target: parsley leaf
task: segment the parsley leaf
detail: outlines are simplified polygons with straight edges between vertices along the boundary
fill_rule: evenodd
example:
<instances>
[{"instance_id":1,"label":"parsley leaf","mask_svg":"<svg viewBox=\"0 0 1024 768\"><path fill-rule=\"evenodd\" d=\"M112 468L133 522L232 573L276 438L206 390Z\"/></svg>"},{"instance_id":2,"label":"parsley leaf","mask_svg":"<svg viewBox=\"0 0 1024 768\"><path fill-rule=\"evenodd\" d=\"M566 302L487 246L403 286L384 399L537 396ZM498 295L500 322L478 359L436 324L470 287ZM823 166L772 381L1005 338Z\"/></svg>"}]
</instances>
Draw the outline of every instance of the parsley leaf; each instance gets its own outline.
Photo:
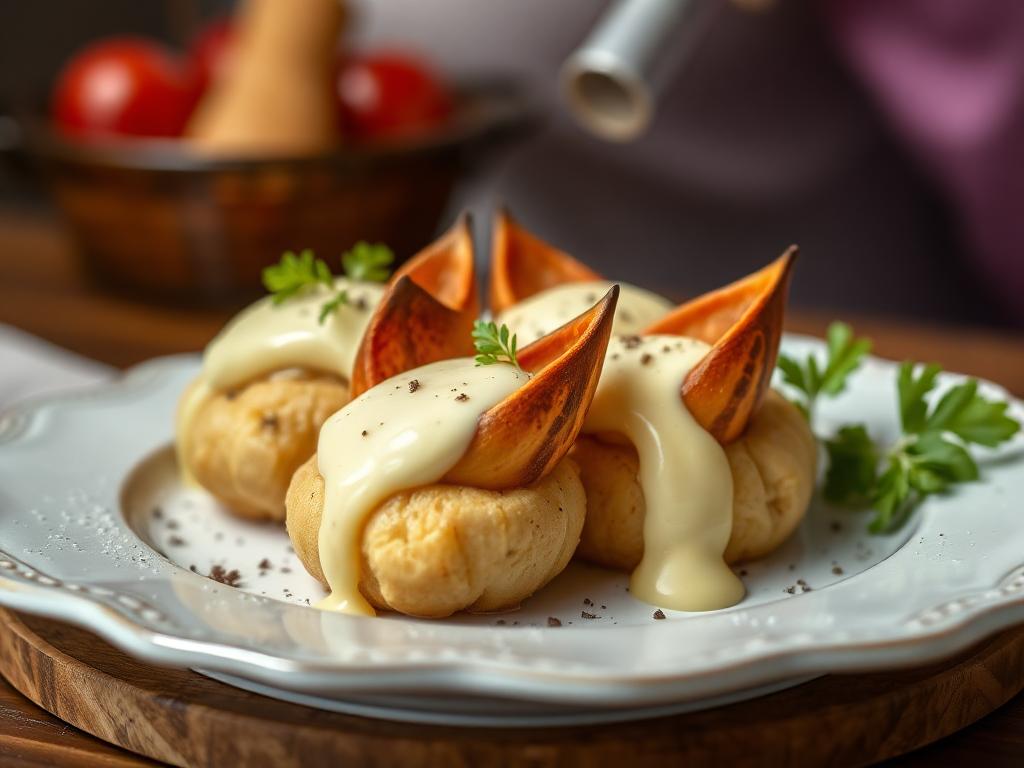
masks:
<instances>
[{"instance_id":1,"label":"parsley leaf","mask_svg":"<svg viewBox=\"0 0 1024 768\"><path fill-rule=\"evenodd\" d=\"M811 416L808 409L809 393L811 389L808 379L799 363L780 352L778 356L777 365L782 373L783 381L808 395L807 399L801 400L794 399L790 401L803 413L804 417L810 420ZM809 363L814 362L809 358Z\"/></svg>"},{"instance_id":2,"label":"parsley leaf","mask_svg":"<svg viewBox=\"0 0 1024 768\"><path fill-rule=\"evenodd\" d=\"M851 505L863 504L871 500L877 482L879 451L863 425L850 425L840 429L835 437L824 442L829 458L829 465L826 473L823 493L826 499L835 503Z\"/></svg>"},{"instance_id":3,"label":"parsley leaf","mask_svg":"<svg viewBox=\"0 0 1024 768\"><path fill-rule=\"evenodd\" d=\"M332 273L326 263L315 257L312 250L303 249L297 257L293 251L288 251L283 254L278 264L266 267L262 272L262 280L264 285L273 296L272 300L274 304L279 304L306 288L320 284L332 285Z\"/></svg>"},{"instance_id":4,"label":"parsley leaf","mask_svg":"<svg viewBox=\"0 0 1024 768\"><path fill-rule=\"evenodd\" d=\"M882 533L894 530L904 523L918 503L926 496L945 492L955 483L978 480L979 471L975 461L964 447L936 433L927 433L895 447L888 455L888 469L880 478L870 502L877 514L868 527L872 533Z\"/></svg>"},{"instance_id":5,"label":"parsley leaf","mask_svg":"<svg viewBox=\"0 0 1024 768\"><path fill-rule=\"evenodd\" d=\"M354 245L352 249L342 254L341 260L345 272L348 277L354 280L374 282L386 282L391 275L391 266L394 261L394 255L390 248L382 244L371 244L361 241Z\"/></svg>"},{"instance_id":6,"label":"parsley leaf","mask_svg":"<svg viewBox=\"0 0 1024 768\"><path fill-rule=\"evenodd\" d=\"M477 354L475 359L477 366L501 363L508 363L521 370L517 358L517 335L511 335L508 326L503 324L500 328L493 322L475 321L472 333Z\"/></svg>"},{"instance_id":7,"label":"parsley leaf","mask_svg":"<svg viewBox=\"0 0 1024 768\"><path fill-rule=\"evenodd\" d=\"M348 303L349 299L348 294L346 290L340 290L333 298L326 302L321 306L321 310L318 317L319 324L324 324L330 315L334 313L342 305Z\"/></svg>"},{"instance_id":8,"label":"parsley leaf","mask_svg":"<svg viewBox=\"0 0 1024 768\"><path fill-rule=\"evenodd\" d=\"M801 392L803 397L793 402L811 419L819 395L834 396L844 391L849 375L861 365L863 358L871 349L871 340L864 338L856 338L851 327L847 323L833 322L827 330L827 357L823 369L814 355L809 355L804 366L792 358L782 354L778 357L778 366L782 373L783 381Z\"/></svg>"},{"instance_id":9,"label":"parsley leaf","mask_svg":"<svg viewBox=\"0 0 1024 768\"><path fill-rule=\"evenodd\" d=\"M994 447L1013 436L1020 428L1019 423L1005 414L1009 403L988 400L977 393L978 386L976 380L969 380L952 388L941 398L925 425L926 430L951 432L967 443L971 443Z\"/></svg>"},{"instance_id":10,"label":"parsley leaf","mask_svg":"<svg viewBox=\"0 0 1024 768\"><path fill-rule=\"evenodd\" d=\"M305 289L317 285L334 286L334 277L329 266L322 260L316 258L312 250L304 249L298 256L292 251L284 252L278 264L266 267L262 273L263 284L272 295L273 304L278 305ZM384 282L389 278L394 257L393 253L387 246L380 244L372 245L361 241L342 255L341 260L346 275L353 280L361 281ZM347 290L340 290L321 306L318 320L321 325L341 306L350 302Z\"/></svg>"},{"instance_id":11,"label":"parsley leaf","mask_svg":"<svg viewBox=\"0 0 1024 768\"><path fill-rule=\"evenodd\" d=\"M876 490L872 497L871 502L876 514L868 527L871 533L884 533L898 528L909 516L912 507L908 502L910 491L907 473L898 458L892 457L889 461L888 469L879 477Z\"/></svg>"},{"instance_id":12,"label":"parsley leaf","mask_svg":"<svg viewBox=\"0 0 1024 768\"><path fill-rule=\"evenodd\" d=\"M945 484L978 480L979 471L975 461L964 447L936 433L928 433L921 436L907 446L904 453L911 459L908 473L910 485L920 491L927 493L945 489Z\"/></svg>"},{"instance_id":13,"label":"parsley leaf","mask_svg":"<svg viewBox=\"0 0 1024 768\"><path fill-rule=\"evenodd\" d=\"M1010 438L1020 430L1020 423L1005 414L1009 403L989 400L978 393L978 381L970 379L947 390L930 409L926 396L935 389L941 368L934 364L918 367L909 362L901 365L896 380L904 436L886 452L887 469L878 479L870 500L877 514L868 527L876 533L894 530L904 523L916 505L926 496L945 492L954 484L978 480L980 474L977 464L967 449L971 443L994 447Z\"/></svg>"},{"instance_id":14,"label":"parsley leaf","mask_svg":"<svg viewBox=\"0 0 1024 768\"><path fill-rule=\"evenodd\" d=\"M820 392L829 395L837 395L845 389L848 376L859 367L865 355L870 351L872 344L868 338L855 338L852 329L848 324L840 322L832 322L827 331L828 358L827 366L821 378Z\"/></svg>"},{"instance_id":15,"label":"parsley leaf","mask_svg":"<svg viewBox=\"0 0 1024 768\"><path fill-rule=\"evenodd\" d=\"M921 365L905 362L899 367L896 382L902 436L890 446L878 446L863 425L843 425L834 436L823 441L829 460L822 494L830 502L871 508L876 512L868 527L873 534L893 531L905 523L922 498L948 491L954 484L978 480L980 471L968 448L972 444L995 447L1016 435L1022 425L1006 413L1010 404L981 396L977 380L969 379L950 388L931 404L929 396L936 388L941 367L936 364ZM855 338L849 326L835 322L828 331L828 357L823 369L812 354L803 366L791 359L780 356L779 366L784 382L803 393L804 399L796 403L811 420L816 399L822 395L835 395L844 389L849 374L858 367L871 342Z\"/></svg>"},{"instance_id":16,"label":"parsley leaf","mask_svg":"<svg viewBox=\"0 0 1024 768\"><path fill-rule=\"evenodd\" d=\"M386 245L380 244L372 245L360 240L352 249L342 254L341 259L346 276L352 280L368 282L386 282L390 276L391 271L390 266L394 260L394 254ZM349 303L348 292L344 289L337 292L334 297L322 305L318 319L321 326L341 306Z\"/></svg>"},{"instance_id":17,"label":"parsley leaf","mask_svg":"<svg viewBox=\"0 0 1024 768\"><path fill-rule=\"evenodd\" d=\"M927 413L926 395L934 389L941 367L933 363L924 366L919 376L914 377L915 363L905 362L900 365L897 380L897 387L899 399L901 423L904 433L919 433L924 429Z\"/></svg>"}]
</instances>

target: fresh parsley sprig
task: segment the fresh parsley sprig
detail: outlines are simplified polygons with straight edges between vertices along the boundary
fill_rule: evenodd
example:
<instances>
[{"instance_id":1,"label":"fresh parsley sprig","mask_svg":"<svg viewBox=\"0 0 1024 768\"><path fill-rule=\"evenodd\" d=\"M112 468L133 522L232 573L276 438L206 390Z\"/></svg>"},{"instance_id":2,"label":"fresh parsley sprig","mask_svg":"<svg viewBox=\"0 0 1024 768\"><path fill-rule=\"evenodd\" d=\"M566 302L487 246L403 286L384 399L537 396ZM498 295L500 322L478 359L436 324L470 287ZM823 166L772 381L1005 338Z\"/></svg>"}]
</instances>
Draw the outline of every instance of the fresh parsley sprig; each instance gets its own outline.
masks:
<instances>
[{"instance_id":1,"label":"fresh parsley sprig","mask_svg":"<svg viewBox=\"0 0 1024 768\"><path fill-rule=\"evenodd\" d=\"M382 244L371 244L364 241L360 241L354 245L352 249L342 254L341 260L346 275L353 280L375 282L386 282L390 276L392 266L395 257L390 248Z\"/></svg>"},{"instance_id":2,"label":"fresh parsley sprig","mask_svg":"<svg viewBox=\"0 0 1024 768\"><path fill-rule=\"evenodd\" d=\"M824 441L829 459L823 492L826 499L831 502L855 506L870 506L874 489L877 482L880 457L878 449L863 425L848 425L840 428L834 437Z\"/></svg>"},{"instance_id":3,"label":"fresh parsley sprig","mask_svg":"<svg viewBox=\"0 0 1024 768\"><path fill-rule=\"evenodd\" d=\"M330 316L341 306L349 303L349 298L347 289L339 289L334 294L332 298L322 304L318 318L318 324L323 325Z\"/></svg>"},{"instance_id":4,"label":"fresh parsley sprig","mask_svg":"<svg viewBox=\"0 0 1024 768\"><path fill-rule=\"evenodd\" d=\"M343 289L336 292L335 296L322 304L318 318L318 324L323 325L330 316L342 305L348 303L349 299L347 291Z\"/></svg>"},{"instance_id":5,"label":"fresh parsley sprig","mask_svg":"<svg viewBox=\"0 0 1024 768\"><path fill-rule=\"evenodd\" d=\"M495 322L478 321L474 323L472 335L477 353L475 360L478 366L502 363L508 363L521 370L517 357L517 336L510 333L508 326L503 324L499 329Z\"/></svg>"},{"instance_id":6,"label":"fresh parsley sprig","mask_svg":"<svg viewBox=\"0 0 1024 768\"><path fill-rule=\"evenodd\" d=\"M334 277L328 264L315 256L312 250L304 249L297 256L293 251L284 252L278 264L266 267L262 273L263 284L272 295L272 303L277 305L305 290L321 285L333 289ZM341 261L345 275L352 280L371 282L385 282L390 276L394 255L386 245L360 242L341 255ZM322 305L318 320L321 325L341 306L349 302L348 292L343 289L338 291Z\"/></svg>"},{"instance_id":7,"label":"fresh parsley sprig","mask_svg":"<svg viewBox=\"0 0 1024 768\"><path fill-rule=\"evenodd\" d=\"M827 357L824 365L820 365L815 355L809 354L803 366L794 359L782 354L778 358L778 364L785 382L798 390L801 396L793 401L804 413L808 419L812 419L818 398L822 395L834 396L844 391L849 375L859 367L864 357L870 350L872 345L869 339L855 337L851 326L841 322L832 322L827 331Z\"/></svg>"},{"instance_id":8,"label":"fresh parsley sprig","mask_svg":"<svg viewBox=\"0 0 1024 768\"><path fill-rule=\"evenodd\" d=\"M360 240L352 249L342 254L341 259L346 276L353 280L369 282L386 282L391 274L390 266L394 260L394 253L384 244L370 244ZM322 305L318 320L321 325L342 305L348 303L349 299L347 291L343 289L337 292L334 297Z\"/></svg>"},{"instance_id":9,"label":"fresh parsley sprig","mask_svg":"<svg viewBox=\"0 0 1024 768\"><path fill-rule=\"evenodd\" d=\"M979 479L979 469L966 447L973 444L994 447L1014 436L1020 429L1019 422L1007 415L1008 403L986 398L978 393L978 381L970 379L951 388L930 408L927 397L935 388L941 368L934 364L919 366L907 361L900 366L897 385L902 435L894 444L881 452L862 425L845 426L824 443L830 460L825 480L824 496L835 503L859 505L868 504L877 512L868 529L875 533L887 532L902 526L920 500L926 496L946 491L952 484Z\"/></svg>"},{"instance_id":10,"label":"fresh parsley sprig","mask_svg":"<svg viewBox=\"0 0 1024 768\"><path fill-rule=\"evenodd\" d=\"M275 305L283 302L308 287L319 285L331 285L333 280L330 268L325 262L315 257L312 250L304 249L297 255L290 250L283 254L278 264L266 267L262 273L263 284L272 295L272 300Z\"/></svg>"},{"instance_id":11,"label":"fresh parsley sprig","mask_svg":"<svg viewBox=\"0 0 1024 768\"><path fill-rule=\"evenodd\" d=\"M833 436L822 440L828 456L823 493L830 502L855 507L868 507L876 512L868 527L872 533L890 532L904 524L920 500L929 495L946 492L953 484L977 480L979 468L968 450L969 445L997 446L1019 432L1021 425L1007 414L1008 403L980 396L977 381L971 378L947 390L933 405L928 398L935 388L942 368L936 364L918 365L907 361L899 367L896 384L902 435L891 445L879 446L861 423L841 426ZM872 345L869 339L856 337L849 325L834 322L828 329L828 353L824 366L811 354L803 366L791 358L780 355L779 365L784 381L799 393L796 403L812 423L816 403L821 396L835 396L844 390L850 374L858 368Z\"/></svg>"}]
</instances>

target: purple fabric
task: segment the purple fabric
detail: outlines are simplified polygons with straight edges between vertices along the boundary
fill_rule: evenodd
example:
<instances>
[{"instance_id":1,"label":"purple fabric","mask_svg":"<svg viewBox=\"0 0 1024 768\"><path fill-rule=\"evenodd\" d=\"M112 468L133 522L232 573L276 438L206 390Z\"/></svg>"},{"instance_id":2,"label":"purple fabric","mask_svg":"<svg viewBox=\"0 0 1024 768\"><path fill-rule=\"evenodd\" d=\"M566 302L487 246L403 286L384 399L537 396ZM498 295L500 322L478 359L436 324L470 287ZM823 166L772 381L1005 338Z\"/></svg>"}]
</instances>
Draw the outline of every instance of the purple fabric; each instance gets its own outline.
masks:
<instances>
[{"instance_id":1,"label":"purple fabric","mask_svg":"<svg viewBox=\"0 0 1024 768\"><path fill-rule=\"evenodd\" d=\"M829 0L825 15L845 58L878 103L893 128L944 191L958 213L963 234L980 274L1018 320L1024 320L1024 2L1020 0Z\"/></svg>"}]
</instances>

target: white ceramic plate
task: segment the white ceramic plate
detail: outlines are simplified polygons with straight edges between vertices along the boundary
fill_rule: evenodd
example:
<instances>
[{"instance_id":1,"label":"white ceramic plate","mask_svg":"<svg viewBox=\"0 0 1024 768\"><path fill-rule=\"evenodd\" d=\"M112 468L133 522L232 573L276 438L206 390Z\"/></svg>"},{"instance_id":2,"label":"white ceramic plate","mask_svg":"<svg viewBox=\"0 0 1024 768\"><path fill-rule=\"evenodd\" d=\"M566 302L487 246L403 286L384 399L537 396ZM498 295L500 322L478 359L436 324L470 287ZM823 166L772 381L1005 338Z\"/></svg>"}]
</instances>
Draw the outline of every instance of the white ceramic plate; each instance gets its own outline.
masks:
<instances>
[{"instance_id":1,"label":"white ceramic plate","mask_svg":"<svg viewBox=\"0 0 1024 768\"><path fill-rule=\"evenodd\" d=\"M838 671L882 669L937 660L1024 618L1024 440L1018 439L999 451L977 453L985 480L924 504L909 525L893 536L869 536L864 515L830 509L817 499L800 531L775 555L742 569L749 596L735 608L703 614L667 613L664 621L628 594L626 576L575 564L515 613L425 621L390 615L373 620L322 613L306 606L323 593L299 565L281 529L234 520L204 493L180 486L170 445L175 401L199 365L195 358L178 356L142 364L113 385L11 411L0 418L0 604L81 624L128 652L157 664L194 667L249 689L343 711L419 721L493 725L562 724L642 717L736 700L816 675ZM872 359L853 379L848 394L822 405L819 427L850 420L864 421L879 438L896 432L893 365ZM783 344L794 355L821 348L820 341L790 337ZM205 578L215 569L237 583L237 588ZM960 377L943 376L944 387Z\"/></svg>"}]
</instances>

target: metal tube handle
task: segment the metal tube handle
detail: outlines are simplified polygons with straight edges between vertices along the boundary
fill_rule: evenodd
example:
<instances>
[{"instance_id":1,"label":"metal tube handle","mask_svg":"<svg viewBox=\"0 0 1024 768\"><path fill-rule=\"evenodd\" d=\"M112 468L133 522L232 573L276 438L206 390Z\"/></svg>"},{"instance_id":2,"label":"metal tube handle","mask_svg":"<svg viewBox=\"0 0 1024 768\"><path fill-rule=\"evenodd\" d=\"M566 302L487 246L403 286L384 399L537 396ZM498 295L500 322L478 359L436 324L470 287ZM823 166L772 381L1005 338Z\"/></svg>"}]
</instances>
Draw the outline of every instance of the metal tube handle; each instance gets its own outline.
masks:
<instances>
[{"instance_id":1,"label":"metal tube handle","mask_svg":"<svg viewBox=\"0 0 1024 768\"><path fill-rule=\"evenodd\" d=\"M652 119L656 94L672 65L678 59L679 23L695 0L619 0L603 17L583 45L572 54L563 66L561 75L563 91L573 115L586 128L605 139L628 142L643 133Z\"/></svg>"}]
</instances>

